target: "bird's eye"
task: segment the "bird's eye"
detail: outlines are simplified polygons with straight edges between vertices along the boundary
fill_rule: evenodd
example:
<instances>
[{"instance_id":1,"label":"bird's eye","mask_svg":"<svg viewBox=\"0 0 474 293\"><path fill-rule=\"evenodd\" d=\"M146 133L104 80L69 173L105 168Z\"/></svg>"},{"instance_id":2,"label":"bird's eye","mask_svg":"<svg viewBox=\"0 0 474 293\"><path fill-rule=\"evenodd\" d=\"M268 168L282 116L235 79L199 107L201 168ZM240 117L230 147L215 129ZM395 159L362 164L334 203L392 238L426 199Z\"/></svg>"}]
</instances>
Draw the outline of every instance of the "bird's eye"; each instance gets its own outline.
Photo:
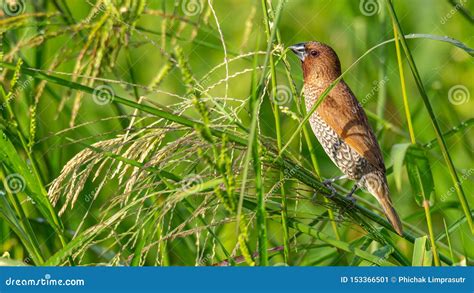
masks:
<instances>
[{"instance_id":1,"label":"bird's eye","mask_svg":"<svg viewBox=\"0 0 474 293\"><path fill-rule=\"evenodd\" d=\"M319 52L315 50L313 50L310 52L311 56L315 57L319 55Z\"/></svg>"}]
</instances>

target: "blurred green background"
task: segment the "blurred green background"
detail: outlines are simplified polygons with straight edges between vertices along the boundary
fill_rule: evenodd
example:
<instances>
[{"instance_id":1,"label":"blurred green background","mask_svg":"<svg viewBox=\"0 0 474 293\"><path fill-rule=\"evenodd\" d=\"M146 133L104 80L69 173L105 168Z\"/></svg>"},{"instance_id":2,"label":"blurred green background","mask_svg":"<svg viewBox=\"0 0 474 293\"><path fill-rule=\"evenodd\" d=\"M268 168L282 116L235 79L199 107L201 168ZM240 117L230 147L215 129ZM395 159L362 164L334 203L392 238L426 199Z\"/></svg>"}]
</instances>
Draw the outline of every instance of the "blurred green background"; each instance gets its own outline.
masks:
<instances>
[{"instance_id":1,"label":"blurred green background","mask_svg":"<svg viewBox=\"0 0 474 293\"><path fill-rule=\"evenodd\" d=\"M19 12L5 11L5 0L1 26L3 62L13 64L23 59L23 67L41 69L44 73L95 88L103 84L116 95L158 108L165 106L175 114L201 119L189 96L193 83L186 84L185 74L169 59L180 59L179 47L188 67L198 84L230 113L235 114L247 128L251 123L249 104L253 76L260 77L267 47L266 27L261 1L212 1L212 9L207 1L83 1L59 0L18 1L23 7ZM237 249L235 217L216 202L203 212L204 223L199 220L198 206L206 201L195 197L190 205L179 203L164 220L159 217L162 199L156 199L156 218L137 225L147 212L129 214L111 223L108 229L97 228L109 216L126 208L124 197L140 198L143 188L124 192L117 177L108 180L96 198L91 194L97 190L100 180L75 183L84 186L75 205L58 217L64 226L66 247L83 231L97 229L97 235L83 238L84 244L66 250L59 237L29 196L28 186L18 194L9 193L6 178L16 171L2 163L2 178L6 195L2 208L0 243L5 260L38 265L18 231L26 231L46 261L53 255L58 258L49 264L178 265L210 265L225 262L229 257L220 247L219 241L237 261L242 252ZM28 166L35 165L44 189L48 191L53 180L68 170L63 166L88 145L158 125L171 126L140 111L114 102L101 103L73 87L28 80L27 74L20 74L17 84L12 88L15 72L2 66L1 79L5 99L9 91L16 94L8 102L12 112L1 111L1 128ZM286 58L289 68L281 60L287 46L300 42L314 40L329 44L338 54L344 71L370 48L393 37L393 28L385 1L303 1L286 0L277 26L279 39L273 45L276 68L276 78L284 103L279 103L280 123L283 144L287 143L299 124L294 117L300 116L296 104L302 98L291 93L286 67L298 92L303 86L299 60L290 53ZM474 109L473 92L474 60L469 54L449 43L421 38L407 41L442 132L454 131L445 140L468 202L472 208L474 186L472 121ZM391 42L371 52L343 77L367 111L382 148L387 168L392 167L392 146L410 142L402 95L395 45ZM449 226L450 244L444 236L438 249L456 264L472 264L474 238L453 188L453 182L441 151L436 142L425 151L431 167L435 190L431 203L433 234L439 238ZM450 1L392 1L405 35L413 33L446 36L474 48L473 2L463 0L456 6ZM273 248L269 264L312 265L361 265L349 252L342 253L332 245L310 236L294 236L297 232L290 229L291 260L284 260L281 222L267 220L269 248ZM403 167L401 186L397 189L392 173L388 178L394 204L404 221L417 228L416 238L429 234L424 209L417 203L406 172ZM416 141L422 145L436 140L434 129L408 65L404 57L406 89ZM308 223L327 209L299 197L311 197L314 192L305 185L288 182L289 214ZM384 246L354 227L355 223L337 223L338 236L330 224L317 227L332 237L375 254ZM271 94L264 95L259 116L259 135L276 139ZM341 174L311 135L322 178L331 178ZM312 169L308 148L299 135L290 145L291 154L304 168ZM211 116L211 126L221 127L229 123L218 107L205 99ZM388 239L411 261L414 247L407 241L392 234ZM198 151L183 143L169 164L203 162L203 157L180 161L179 155ZM252 254L258 250L256 227L249 212L248 245ZM277 180L277 170L271 168L263 173L267 193ZM209 172L204 168L189 169L186 165L177 169L184 178L191 174ZM185 135L179 132L164 136L162 147ZM15 221L5 212L9 207L14 210L21 228L11 228ZM243 160L237 148L233 161L241 171ZM160 178L153 178L157 190L168 190ZM68 195L62 194L54 209L57 214ZM269 1L270 17L274 14L278 1ZM114 172L106 167L98 178L105 178ZM359 196L375 204L368 194L359 192ZM241 187L241 172L236 172L237 187ZM211 189L205 198L218 199ZM234 60L226 67L223 63L226 57ZM351 188L352 182L342 182L342 187ZM161 234L170 233L170 238L162 239ZM137 250L145 255L137 260ZM267 140L275 147L275 140ZM15 204L24 208L22 213Z\"/></svg>"}]
</instances>

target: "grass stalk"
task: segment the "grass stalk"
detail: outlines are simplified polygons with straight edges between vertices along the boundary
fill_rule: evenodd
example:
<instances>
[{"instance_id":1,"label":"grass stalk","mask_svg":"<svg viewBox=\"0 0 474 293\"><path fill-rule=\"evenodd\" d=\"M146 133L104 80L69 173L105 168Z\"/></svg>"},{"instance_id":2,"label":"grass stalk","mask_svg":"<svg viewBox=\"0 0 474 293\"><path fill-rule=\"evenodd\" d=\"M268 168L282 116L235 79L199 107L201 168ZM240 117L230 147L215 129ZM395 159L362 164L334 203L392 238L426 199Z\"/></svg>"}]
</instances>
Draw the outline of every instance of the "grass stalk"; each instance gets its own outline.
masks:
<instances>
[{"instance_id":1,"label":"grass stalk","mask_svg":"<svg viewBox=\"0 0 474 293\"><path fill-rule=\"evenodd\" d=\"M26 233L17 233L25 246L27 252L30 254L37 265L41 265L44 261L43 253L41 251L40 246L38 242L31 226L29 220L24 211L23 208L16 195L9 193L10 200L17 215L9 217L7 216L7 209L11 215L15 214L11 208L10 204L7 200L4 191L0 190L1 203L2 215L7 222L10 217L11 221L16 223L12 226L14 227L16 226L18 231L23 231ZM5 178L3 170L0 169L0 177ZM5 185L6 187L8 183L3 180L4 187Z\"/></svg>"},{"instance_id":2,"label":"grass stalk","mask_svg":"<svg viewBox=\"0 0 474 293\"><path fill-rule=\"evenodd\" d=\"M447 224L445 219L443 217L443 222L446 235L448 243L449 250L452 263L454 264L455 262L454 254L453 251L450 238L448 229Z\"/></svg>"},{"instance_id":3,"label":"grass stalk","mask_svg":"<svg viewBox=\"0 0 474 293\"><path fill-rule=\"evenodd\" d=\"M271 95L272 109L274 117L276 135L277 143L277 149L279 154L282 146L281 123L277 94L277 75L274 62L273 54L270 54L270 61L269 59L270 68L272 91ZM283 250L284 262L288 263L290 258L290 254L289 233L287 223L287 198L285 190L284 179L284 174L281 169L279 173L280 178L280 182L283 182L280 186L281 200L281 219L283 234ZM270 39L270 20L268 12L267 0L261 0L264 18L265 28L267 39Z\"/></svg>"},{"instance_id":4,"label":"grass stalk","mask_svg":"<svg viewBox=\"0 0 474 293\"><path fill-rule=\"evenodd\" d=\"M431 213L429 207L430 205L429 200L425 199L424 201L423 199L423 206L425 213L427 221L431 244L435 266L441 266L438 254L433 231L433 227L431 219Z\"/></svg>"},{"instance_id":5,"label":"grass stalk","mask_svg":"<svg viewBox=\"0 0 474 293\"><path fill-rule=\"evenodd\" d=\"M348 190L345 183L334 185L334 194L321 182L332 163L319 157L321 150L305 117L310 117L317 109L306 109L302 92L296 89L302 84L299 60L286 49L288 45L314 37L308 32L295 33L300 25L285 16L305 16L286 0L265 0L237 5L243 9L230 13L236 19L224 18L230 6L213 0L201 0L193 6L183 0L154 4L144 0L69 2L54 0L52 4L36 3L15 16L6 15L0 22L0 65L1 86L0 126L0 212L4 257L33 265L92 265L231 265L265 265L283 263L290 265L439 265L471 265L467 233L468 222L446 170L433 173L428 152L445 167L439 138L433 134L421 142L414 128L419 122L431 127L423 101L407 100L418 85L409 83L410 75L401 38L431 40L444 43L460 63L449 70L453 75L461 72L474 50L451 37L428 34L401 35L385 1L380 2L377 15L355 19L352 29L363 34L342 33L348 37L328 40L343 61L352 58L355 51L344 51L348 40L363 51L344 67L343 79L354 83L358 92L367 88L359 78L361 72L374 81L361 103L366 106L374 98L374 111L366 110L384 152L397 144L393 151L394 166L387 165L387 175L395 174L398 196L405 190L402 166L406 164L411 186L415 193L416 205L400 207L406 232L401 236L394 233L379 204L360 193L355 204L345 199ZM461 80L449 90L452 106L439 109L432 104L446 143L460 141L458 153L449 152L452 159L469 159L470 140L467 132L474 119L443 125L443 114L455 122L457 113L466 119L466 81ZM460 0L443 0L448 10L450 1L459 14L443 16L445 32L465 39L470 35L456 27L455 22L466 25ZM404 130L388 121L387 108L396 104L405 106L398 114L407 119ZM472 172L455 166L469 205L473 204L467 190ZM426 92L438 93L439 85L451 82L453 77L442 70L443 62L438 80ZM440 200L430 207L434 185L450 185ZM317 17L323 22L337 22L330 9ZM438 221L445 211L458 215L449 224ZM420 23L401 24L405 31L421 29ZM337 15L354 15L351 7L339 7ZM17 192L12 180L18 174L24 188ZM416 65L431 66L429 58L421 58ZM401 70L398 80L386 82ZM436 15L435 11L427 11L427 19ZM432 42L413 42L428 47ZM237 17L246 22L238 26ZM318 8L314 2L306 8ZM46 50L52 45L59 50Z\"/></svg>"},{"instance_id":6,"label":"grass stalk","mask_svg":"<svg viewBox=\"0 0 474 293\"><path fill-rule=\"evenodd\" d=\"M385 81L387 74L387 50L383 50L383 51L379 57L378 68L378 80L377 105L376 112L377 116L384 120L387 98L387 85ZM384 1L380 3L380 12L378 16L379 28L378 33L380 37L384 37L386 33L387 27L387 23L384 7ZM380 136L383 134L384 126L381 121L377 121L377 127L376 125L377 132ZM368 30L373 29L369 25Z\"/></svg>"},{"instance_id":7,"label":"grass stalk","mask_svg":"<svg viewBox=\"0 0 474 293\"><path fill-rule=\"evenodd\" d=\"M416 143L416 139L412 122L409 105L406 90L405 79L403 65L403 61L401 56L401 52L399 42L399 32L393 20L392 19L392 23L394 35L396 52L398 66L400 79L403 102L409 133L411 142L414 146ZM430 241L433 251L435 265L439 266L439 258L437 254L437 249L432 227L431 214L429 200L424 199L423 203L423 207L425 212L425 216L428 227L431 243Z\"/></svg>"},{"instance_id":8,"label":"grass stalk","mask_svg":"<svg viewBox=\"0 0 474 293\"><path fill-rule=\"evenodd\" d=\"M401 56L399 41L399 33L394 23L392 21L395 43L396 53L399 72L401 88L404 108L409 132L410 138L412 144L416 144L416 140L413 127L409 106L408 101L406 90L405 78L404 74L403 63Z\"/></svg>"}]
</instances>

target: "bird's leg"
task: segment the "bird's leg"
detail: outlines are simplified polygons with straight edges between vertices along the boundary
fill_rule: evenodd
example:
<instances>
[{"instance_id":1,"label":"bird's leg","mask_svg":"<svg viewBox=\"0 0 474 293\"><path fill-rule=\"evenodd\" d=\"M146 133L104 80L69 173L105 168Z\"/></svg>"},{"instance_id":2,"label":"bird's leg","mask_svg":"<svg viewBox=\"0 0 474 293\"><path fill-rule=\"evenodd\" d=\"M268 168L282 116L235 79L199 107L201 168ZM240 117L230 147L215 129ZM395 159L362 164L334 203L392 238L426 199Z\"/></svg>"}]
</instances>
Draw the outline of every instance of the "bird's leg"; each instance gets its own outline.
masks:
<instances>
[{"instance_id":1,"label":"bird's leg","mask_svg":"<svg viewBox=\"0 0 474 293\"><path fill-rule=\"evenodd\" d=\"M353 204L355 204L356 200L353 196L355 192L359 187L359 182L356 182L350 191L347 195L346 198L352 201Z\"/></svg>"},{"instance_id":2,"label":"bird's leg","mask_svg":"<svg viewBox=\"0 0 474 293\"><path fill-rule=\"evenodd\" d=\"M361 181L357 181L354 185L350 191L346 196L347 199L351 201L351 205L344 207L342 211L339 213L337 219L335 220L339 222L342 221L343 216L346 212L347 210L352 208L355 207L356 199L352 196L359 187L359 182Z\"/></svg>"},{"instance_id":3,"label":"bird's leg","mask_svg":"<svg viewBox=\"0 0 474 293\"><path fill-rule=\"evenodd\" d=\"M331 198L335 195L337 191L336 190L333 186L332 183L333 183L338 180L346 179L347 177L347 175L340 175L342 176L333 177L335 178L326 179L321 183L326 187L331 190L331 195L327 197Z\"/></svg>"},{"instance_id":4,"label":"bird's leg","mask_svg":"<svg viewBox=\"0 0 474 293\"><path fill-rule=\"evenodd\" d=\"M333 182L339 179L344 176L343 174L343 176L339 176L334 178L328 179L322 181L322 184L331 191L331 194L326 197L331 198L336 194L337 191L332 185ZM317 197L318 193L319 192L315 191L311 200L314 202L316 202Z\"/></svg>"}]
</instances>

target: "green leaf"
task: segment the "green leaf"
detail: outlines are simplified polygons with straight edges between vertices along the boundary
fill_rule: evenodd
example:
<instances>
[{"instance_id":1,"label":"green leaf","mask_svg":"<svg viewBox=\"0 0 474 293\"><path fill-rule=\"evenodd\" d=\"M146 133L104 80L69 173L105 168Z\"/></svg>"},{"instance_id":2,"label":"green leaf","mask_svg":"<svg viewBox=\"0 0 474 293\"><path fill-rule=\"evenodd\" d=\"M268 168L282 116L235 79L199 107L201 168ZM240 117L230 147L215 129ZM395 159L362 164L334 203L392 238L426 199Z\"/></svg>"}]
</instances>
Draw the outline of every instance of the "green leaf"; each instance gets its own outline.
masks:
<instances>
[{"instance_id":1,"label":"green leaf","mask_svg":"<svg viewBox=\"0 0 474 293\"><path fill-rule=\"evenodd\" d=\"M428 159L425 150L419 146L413 145L408 151L406 157L406 163L407 171L410 183L415 194L415 199L418 205L421 207L423 206L423 201L428 200L432 205L434 197L434 183L429 160Z\"/></svg>"},{"instance_id":2,"label":"green leaf","mask_svg":"<svg viewBox=\"0 0 474 293\"><path fill-rule=\"evenodd\" d=\"M24 246L31 256L35 264L43 264L43 259L39 249L39 244L31 236L25 229L20 217L18 216L8 200L6 195L4 191L0 189L0 215L3 221L7 223L9 227L19 238Z\"/></svg>"},{"instance_id":3,"label":"green leaf","mask_svg":"<svg viewBox=\"0 0 474 293\"><path fill-rule=\"evenodd\" d=\"M38 182L32 171L28 166L23 158L20 157L15 148L5 133L0 129L0 161L7 169L11 175L15 175L16 177L15 187L17 187L15 193L26 189L32 192L31 196L35 202L40 204L42 207L48 204L47 198L43 195L47 194L42 188L42 184Z\"/></svg>"},{"instance_id":4,"label":"green leaf","mask_svg":"<svg viewBox=\"0 0 474 293\"><path fill-rule=\"evenodd\" d=\"M47 221L56 232L63 246L65 243L65 238L62 224L49 201L47 193L41 181L35 173L34 168L29 166L23 158L19 154L10 140L4 132L0 129L0 162L8 173L5 179L7 185L11 185L10 188L12 193L18 193L27 192L27 194L33 201L38 209ZM41 264L42 262L39 245L36 245L32 248L36 250L36 264ZM29 226L28 220L26 218L22 220L25 227ZM30 238L36 241L33 234Z\"/></svg>"},{"instance_id":5,"label":"green leaf","mask_svg":"<svg viewBox=\"0 0 474 293\"><path fill-rule=\"evenodd\" d=\"M10 175L12 180L15 179L15 189L16 187L15 193L18 192L29 191L28 194L32 199L45 218L46 218L53 228L58 229L59 226L52 212L52 207L47 197L47 193L39 179L35 176L33 171L27 164L23 158L19 155L14 146L4 132L0 129L0 161L10 173L6 176Z\"/></svg>"},{"instance_id":6,"label":"green leaf","mask_svg":"<svg viewBox=\"0 0 474 293\"><path fill-rule=\"evenodd\" d=\"M412 266L431 266L433 256L431 251L426 249L427 245L427 236L423 236L415 239L414 247L413 251Z\"/></svg>"},{"instance_id":7,"label":"green leaf","mask_svg":"<svg viewBox=\"0 0 474 293\"><path fill-rule=\"evenodd\" d=\"M391 156L393 164L393 173L396 186L399 191L401 190L402 180L402 169L405 158L406 153L408 149L411 145L411 143L404 143L402 144L395 144L392 148L391 152Z\"/></svg>"}]
</instances>

